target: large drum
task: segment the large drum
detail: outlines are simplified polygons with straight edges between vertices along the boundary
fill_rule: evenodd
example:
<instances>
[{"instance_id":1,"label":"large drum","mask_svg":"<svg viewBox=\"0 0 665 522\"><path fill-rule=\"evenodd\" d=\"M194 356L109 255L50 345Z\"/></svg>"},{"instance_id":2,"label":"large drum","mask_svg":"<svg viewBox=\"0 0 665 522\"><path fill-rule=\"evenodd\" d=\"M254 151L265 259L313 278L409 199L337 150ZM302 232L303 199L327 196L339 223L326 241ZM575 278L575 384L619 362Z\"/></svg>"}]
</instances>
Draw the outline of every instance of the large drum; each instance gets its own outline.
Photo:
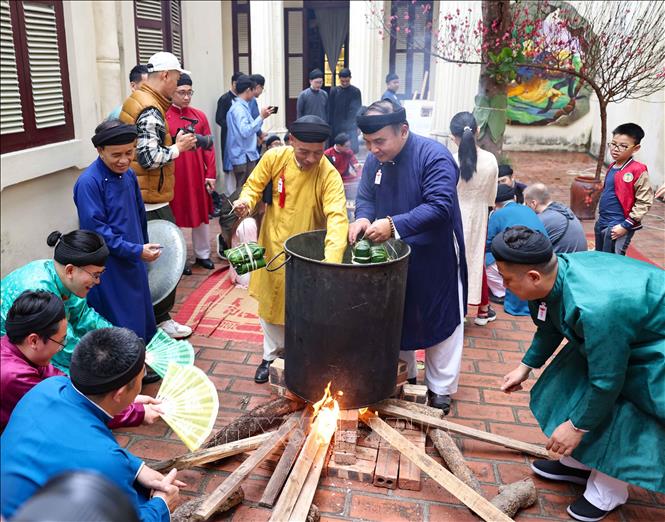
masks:
<instances>
[{"instance_id":1,"label":"large drum","mask_svg":"<svg viewBox=\"0 0 665 522\"><path fill-rule=\"evenodd\" d=\"M388 248L394 259L383 263L367 265L350 265L351 247L345 253L345 264L323 263L325 230L297 234L285 241L286 270L285 377L287 388L305 400L313 402L321 398L325 386L331 380L331 391L343 390L343 395L339 400L341 409L354 409L366 406L387 398L394 392L399 355L410 246L400 240L390 240Z\"/></svg>"}]
</instances>

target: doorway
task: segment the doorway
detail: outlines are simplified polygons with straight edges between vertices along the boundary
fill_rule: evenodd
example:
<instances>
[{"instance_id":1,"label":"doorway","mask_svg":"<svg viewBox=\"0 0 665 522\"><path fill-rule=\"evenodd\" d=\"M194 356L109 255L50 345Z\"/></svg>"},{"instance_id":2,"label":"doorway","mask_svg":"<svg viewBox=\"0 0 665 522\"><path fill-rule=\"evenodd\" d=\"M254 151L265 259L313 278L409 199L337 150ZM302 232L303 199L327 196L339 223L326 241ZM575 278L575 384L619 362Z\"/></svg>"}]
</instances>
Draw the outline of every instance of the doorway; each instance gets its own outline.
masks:
<instances>
[{"instance_id":1,"label":"doorway","mask_svg":"<svg viewBox=\"0 0 665 522\"><path fill-rule=\"evenodd\" d=\"M310 71L317 68L324 72L324 89L328 92L337 82L337 75L341 69L348 66L348 31L349 1L304 0L302 8L284 8L285 58L286 69L285 80L286 104L286 120L287 124L295 120L297 113L296 108L297 98L301 91L309 86L308 76ZM330 48L334 47L330 42L342 42L339 57L335 64L330 64L326 54L324 40L328 42ZM320 29L320 23L328 23L325 28Z\"/></svg>"}]
</instances>

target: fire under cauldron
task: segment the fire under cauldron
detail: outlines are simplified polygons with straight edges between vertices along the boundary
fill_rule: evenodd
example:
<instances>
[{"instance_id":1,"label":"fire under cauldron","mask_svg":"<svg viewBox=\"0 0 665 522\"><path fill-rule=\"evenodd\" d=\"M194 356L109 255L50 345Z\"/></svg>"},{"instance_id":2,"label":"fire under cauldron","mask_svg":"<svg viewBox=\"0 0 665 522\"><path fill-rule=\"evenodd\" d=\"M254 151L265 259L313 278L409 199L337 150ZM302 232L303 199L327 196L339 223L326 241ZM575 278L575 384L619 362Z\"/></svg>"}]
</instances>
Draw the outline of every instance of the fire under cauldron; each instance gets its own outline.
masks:
<instances>
[{"instance_id":1,"label":"fire under cauldron","mask_svg":"<svg viewBox=\"0 0 665 522\"><path fill-rule=\"evenodd\" d=\"M366 406L387 398L394 392L399 355L410 246L399 240L389 240L388 250L396 259L379 264L361 265L323 263L325 230L297 234L285 241L286 266L285 379L288 389L310 403L319 400L327 383L332 381L331 390L344 392L339 401L341 409L354 409ZM350 263L351 247L344 254L344 263Z\"/></svg>"}]
</instances>

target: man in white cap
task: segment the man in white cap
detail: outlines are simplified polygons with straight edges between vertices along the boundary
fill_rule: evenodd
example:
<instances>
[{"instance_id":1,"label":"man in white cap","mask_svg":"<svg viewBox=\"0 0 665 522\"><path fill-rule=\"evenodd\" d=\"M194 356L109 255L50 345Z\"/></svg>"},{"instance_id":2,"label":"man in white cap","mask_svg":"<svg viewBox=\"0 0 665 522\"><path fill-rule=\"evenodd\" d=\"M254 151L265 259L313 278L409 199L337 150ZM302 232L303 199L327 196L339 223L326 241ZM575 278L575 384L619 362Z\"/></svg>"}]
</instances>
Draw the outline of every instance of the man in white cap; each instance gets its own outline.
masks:
<instances>
[{"instance_id":1,"label":"man in white cap","mask_svg":"<svg viewBox=\"0 0 665 522\"><path fill-rule=\"evenodd\" d=\"M169 129L165 114L171 105L171 100L181 73L189 74L189 71L183 70L177 57L169 52L158 52L149 59L147 66L149 72L147 80L125 100L120 115L120 120L128 124L135 124L138 132L136 156L131 166L136 174L146 210L147 220L163 219L176 223L169 204L174 198L175 168L174 161L181 153L196 148L196 137L190 133L179 132L174 141L172 137L178 129ZM155 318L158 326L173 338L183 338L191 335L192 329L172 320L169 313L175 302L175 289L167 297L154 306Z\"/></svg>"}]
</instances>

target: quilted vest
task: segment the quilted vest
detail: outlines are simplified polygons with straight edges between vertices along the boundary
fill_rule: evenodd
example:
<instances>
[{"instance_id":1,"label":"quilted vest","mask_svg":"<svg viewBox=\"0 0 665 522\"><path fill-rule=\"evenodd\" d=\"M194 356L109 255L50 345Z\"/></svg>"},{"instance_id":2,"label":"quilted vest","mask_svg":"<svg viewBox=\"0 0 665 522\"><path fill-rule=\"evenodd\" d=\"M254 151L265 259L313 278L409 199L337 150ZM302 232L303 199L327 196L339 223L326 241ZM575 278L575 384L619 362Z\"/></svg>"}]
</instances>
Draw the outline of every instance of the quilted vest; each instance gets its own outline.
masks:
<instances>
[{"instance_id":1,"label":"quilted vest","mask_svg":"<svg viewBox=\"0 0 665 522\"><path fill-rule=\"evenodd\" d=\"M628 218L630 212L635 202L635 192L634 185L643 173L647 171L646 165L631 159L614 175L614 186L616 196L623 210L625 218ZM613 162L608 169L615 167Z\"/></svg>"},{"instance_id":2,"label":"quilted vest","mask_svg":"<svg viewBox=\"0 0 665 522\"><path fill-rule=\"evenodd\" d=\"M142 167L135 158L132 162L131 167L136 174L143 199L145 203L168 203L174 198L175 170L175 162L173 161L159 168L147 170ZM144 83L140 88L132 93L124 102L118 119L128 124L134 124L142 112L149 108L155 108L159 110L164 121L166 129L166 133L161 146L170 147L173 143L165 113L172 104L158 93Z\"/></svg>"}]
</instances>

